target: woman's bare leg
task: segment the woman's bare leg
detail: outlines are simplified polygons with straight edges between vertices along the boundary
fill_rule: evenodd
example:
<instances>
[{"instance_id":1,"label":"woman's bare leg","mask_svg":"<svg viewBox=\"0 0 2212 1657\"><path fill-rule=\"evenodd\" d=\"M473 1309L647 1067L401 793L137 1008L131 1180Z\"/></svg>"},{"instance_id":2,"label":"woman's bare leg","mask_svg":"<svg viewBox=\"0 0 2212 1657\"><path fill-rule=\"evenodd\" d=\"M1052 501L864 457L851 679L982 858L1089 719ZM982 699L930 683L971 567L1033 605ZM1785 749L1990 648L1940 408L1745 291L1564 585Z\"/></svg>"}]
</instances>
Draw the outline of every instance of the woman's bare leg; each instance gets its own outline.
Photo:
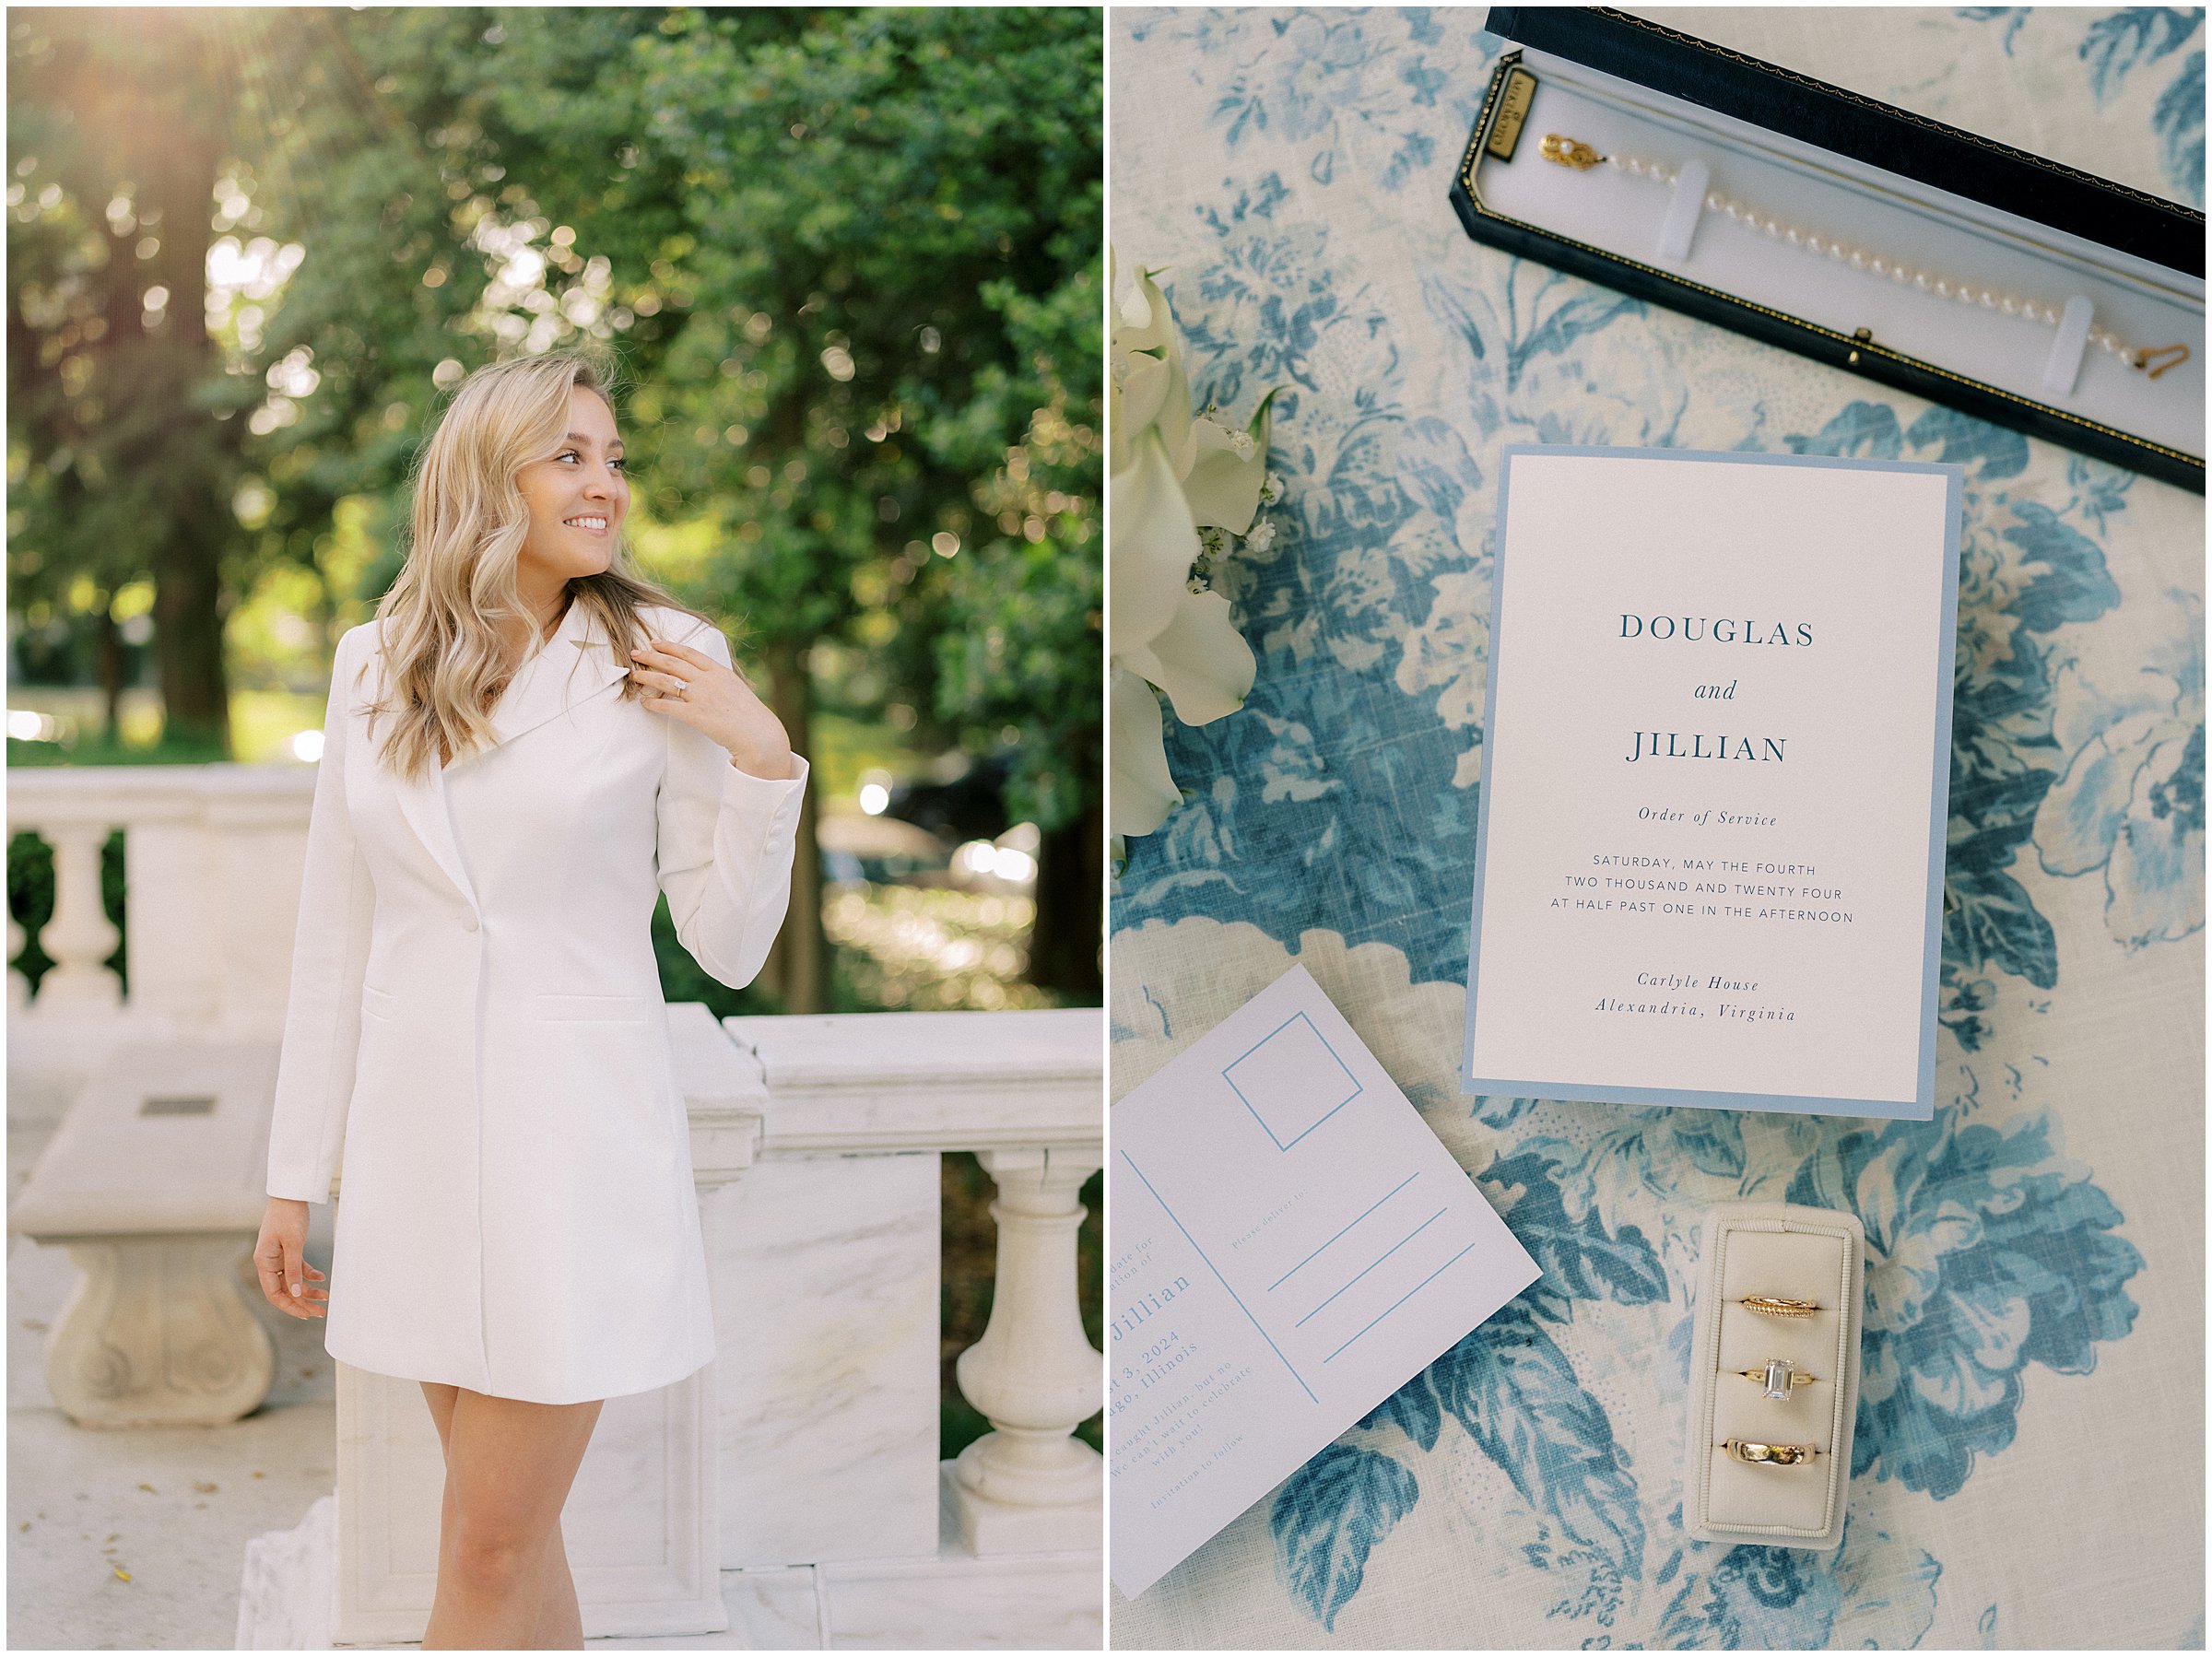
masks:
<instances>
[{"instance_id":1,"label":"woman's bare leg","mask_svg":"<svg viewBox=\"0 0 2212 1657\"><path fill-rule=\"evenodd\" d=\"M544 1568L544 1591L539 1597L536 1621L524 1649L581 1649L582 1639L579 1601L565 1553L564 1540L558 1521L547 1534L547 1560ZM424 1381L421 1385L442 1448L450 1458L450 1433L453 1412L461 1389L449 1384ZM441 1503L441 1538L455 1530L456 1500L450 1465Z\"/></svg>"},{"instance_id":2,"label":"woman's bare leg","mask_svg":"<svg viewBox=\"0 0 2212 1657\"><path fill-rule=\"evenodd\" d=\"M435 1383L421 1383L445 1451L447 1475L441 1519L439 1581L423 1649L579 1649L582 1640L580 1617L559 1534L559 1517L598 1415L600 1404L547 1405L499 1398Z\"/></svg>"},{"instance_id":3,"label":"woman's bare leg","mask_svg":"<svg viewBox=\"0 0 2212 1657\"><path fill-rule=\"evenodd\" d=\"M557 1519L548 1537L547 1557L543 1571L543 1589L538 1598L538 1615L527 1649L582 1650L583 1640L579 1601L566 1557L564 1540Z\"/></svg>"}]
</instances>

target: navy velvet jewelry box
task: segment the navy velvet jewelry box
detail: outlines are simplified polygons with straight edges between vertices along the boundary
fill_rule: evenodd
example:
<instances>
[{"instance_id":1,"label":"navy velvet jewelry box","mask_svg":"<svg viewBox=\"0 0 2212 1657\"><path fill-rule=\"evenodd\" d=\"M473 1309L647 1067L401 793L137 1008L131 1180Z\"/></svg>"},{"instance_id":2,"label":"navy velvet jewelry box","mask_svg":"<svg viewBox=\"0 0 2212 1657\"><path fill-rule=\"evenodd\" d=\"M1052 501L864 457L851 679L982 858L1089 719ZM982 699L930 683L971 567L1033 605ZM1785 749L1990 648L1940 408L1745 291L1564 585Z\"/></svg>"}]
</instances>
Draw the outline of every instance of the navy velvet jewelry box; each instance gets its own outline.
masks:
<instances>
[{"instance_id":1,"label":"navy velvet jewelry box","mask_svg":"<svg viewBox=\"0 0 2212 1657\"><path fill-rule=\"evenodd\" d=\"M1498 63L1450 194L1468 236L1995 422L2200 492L2204 491L2204 214L1608 8L1492 6L1484 26L1514 44Z\"/></svg>"}]
</instances>

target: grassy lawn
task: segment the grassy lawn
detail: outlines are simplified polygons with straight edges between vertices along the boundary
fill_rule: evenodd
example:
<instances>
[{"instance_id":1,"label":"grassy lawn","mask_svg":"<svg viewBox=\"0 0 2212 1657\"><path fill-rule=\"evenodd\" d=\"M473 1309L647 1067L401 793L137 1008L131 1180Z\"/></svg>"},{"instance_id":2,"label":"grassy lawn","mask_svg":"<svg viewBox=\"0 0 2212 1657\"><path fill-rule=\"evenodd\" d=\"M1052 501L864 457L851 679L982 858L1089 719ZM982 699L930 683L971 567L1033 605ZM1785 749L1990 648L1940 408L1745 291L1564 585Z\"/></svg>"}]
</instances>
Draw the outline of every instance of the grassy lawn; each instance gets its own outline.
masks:
<instances>
[{"instance_id":1,"label":"grassy lawn","mask_svg":"<svg viewBox=\"0 0 2212 1657\"><path fill-rule=\"evenodd\" d=\"M1054 995L1025 981L1027 935L1035 906L1026 898L901 885L855 883L830 888L823 908L825 928L837 954L841 989L848 988L853 1005L915 1010L993 1010L1057 1005Z\"/></svg>"},{"instance_id":2,"label":"grassy lawn","mask_svg":"<svg viewBox=\"0 0 2212 1657\"><path fill-rule=\"evenodd\" d=\"M118 734L104 732L102 700L95 689L15 686L7 693L8 710L47 713L63 723L59 742L8 741L7 761L10 765L203 763L220 756L164 744L161 705L157 692L134 689L120 699ZM877 769L902 779L926 770L927 758L903 744L887 726L832 713L817 715L809 754L818 798L825 804L852 802L865 773ZM326 704L323 696L281 690L234 689L230 694L232 757L241 763L292 763L291 740L302 731L321 729Z\"/></svg>"},{"instance_id":3,"label":"grassy lawn","mask_svg":"<svg viewBox=\"0 0 2212 1657\"><path fill-rule=\"evenodd\" d=\"M156 692L128 691L120 701L117 733L104 731L101 698L92 690L17 686L8 690L8 709L51 714L63 723L58 742L8 741L8 765L205 763L223 758L213 749L164 741L161 704ZM322 697L284 691L234 690L230 695L232 758L245 763L295 763L288 745L300 731L321 728L326 703Z\"/></svg>"}]
</instances>

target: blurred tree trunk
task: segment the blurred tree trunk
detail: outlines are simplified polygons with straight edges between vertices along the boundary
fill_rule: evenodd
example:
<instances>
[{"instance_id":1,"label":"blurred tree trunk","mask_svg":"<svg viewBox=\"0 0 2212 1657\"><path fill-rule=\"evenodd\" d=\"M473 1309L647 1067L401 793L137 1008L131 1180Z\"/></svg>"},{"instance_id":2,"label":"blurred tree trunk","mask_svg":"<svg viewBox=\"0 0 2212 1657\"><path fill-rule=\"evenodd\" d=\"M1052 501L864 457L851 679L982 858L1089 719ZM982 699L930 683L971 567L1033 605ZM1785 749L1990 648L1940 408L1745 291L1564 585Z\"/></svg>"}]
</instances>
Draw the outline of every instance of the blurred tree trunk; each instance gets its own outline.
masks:
<instances>
[{"instance_id":1,"label":"blurred tree trunk","mask_svg":"<svg viewBox=\"0 0 2212 1657\"><path fill-rule=\"evenodd\" d=\"M221 556L237 532L222 495L237 466L233 429L192 398L192 388L223 372L220 350L204 323L212 193L221 163L223 140L214 123L192 116L190 88L212 94L222 83L221 72L206 60L210 41L198 29L178 29L174 44L191 66L165 85L144 87L147 106L177 118L135 122L131 140L139 225L159 243L151 257L134 261L146 287L164 287L170 295L160 322L133 341L140 385L154 393L166 412L160 431L149 434L164 471L166 515L152 526L156 637L165 732L212 741L229 753L228 697L224 664Z\"/></svg>"},{"instance_id":2,"label":"blurred tree trunk","mask_svg":"<svg viewBox=\"0 0 2212 1657\"><path fill-rule=\"evenodd\" d=\"M1060 993L1071 1005L1098 1005L1103 1000L1100 965L1104 826L1101 807L1095 803L1075 820L1041 837L1036 888L1036 907L1029 946L1030 981Z\"/></svg>"},{"instance_id":3,"label":"blurred tree trunk","mask_svg":"<svg viewBox=\"0 0 2212 1657\"><path fill-rule=\"evenodd\" d=\"M788 1013L818 1013L829 1006L828 946L821 912L823 897L817 826L817 795L810 777L802 802L788 914L764 971ZM785 728L794 752L806 756L811 748L812 685L806 652L794 641L780 641L768 646L769 703Z\"/></svg>"},{"instance_id":4,"label":"blurred tree trunk","mask_svg":"<svg viewBox=\"0 0 2212 1657\"><path fill-rule=\"evenodd\" d=\"M164 712L164 734L215 742L226 757L230 753L227 684L223 658L223 596L218 570L224 534L204 500L182 502L175 518L159 527L160 540L155 553L156 588L155 616L160 691Z\"/></svg>"},{"instance_id":5,"label":"blurred tree trunk","mask_svg":"<svg viewBox=\"0 0 2212 1657\"><path fill-rule=\"evenodd\" d=\"M100 688L102 696L104 736L110 744L120 744L120 698L123 690L124 661L119 631L112 614L111 598L110 605L100 608L96 620L96 657Z\"/></svg>"}]
</instances>

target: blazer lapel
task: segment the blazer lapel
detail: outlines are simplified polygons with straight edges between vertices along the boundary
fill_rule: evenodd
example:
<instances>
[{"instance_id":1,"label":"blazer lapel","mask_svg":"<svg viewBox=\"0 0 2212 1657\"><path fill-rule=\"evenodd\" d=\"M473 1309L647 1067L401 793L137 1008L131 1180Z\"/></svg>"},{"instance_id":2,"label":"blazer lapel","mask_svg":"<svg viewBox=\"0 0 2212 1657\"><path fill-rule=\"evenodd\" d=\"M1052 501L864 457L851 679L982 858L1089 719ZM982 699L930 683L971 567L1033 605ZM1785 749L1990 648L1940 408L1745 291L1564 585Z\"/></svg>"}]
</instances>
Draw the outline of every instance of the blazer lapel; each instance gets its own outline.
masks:
<instances>
[{"instance_id":1,"label":"blazer lapel","mask_svg":"<svg viewBox=\"0 0 2212 1657\"><path fill-rule=\"evenodd\" d=\"M611 648L602 624L573 600L556 634L525 660L492 711L490 721L499 746L562 714L627 676L629 664ZM453 833L445 790L447 767L433 754L419 776L403 779L378 769L393 786L403 816L453 887L473 906L477 900ZM382 679L381 650L378 653L379 678Z\"/></svg>"},{"instance_id":2,"label":"blazer lapel","mask_svg":"<svg viewBox=\"0 0 2212 1657\"><path fill-rule=\"evenodd\" d=\"M417 777L394 780L401 812L448 878L473 908L477 899L453 835L444 786L446 767L433 754L422 773Z\"/></svg>"},{"instance_id":3,"label":"blazer lapel","mask_svg":"<svg viewBox=\"0 0 2212 1657\"><path fill-rule=\"evenodd\" d=\"M433 750L421 772L411 777L398 775L379 761L373 767L376 776L391 787L402 815L441 871L473 908L476 899L451 828L444 791L444 767ZM366 700L372 703L391 695L391 679L382 652L381 624L377 643L371 646L373 691Z\"/></svg>"},{"instance_id":4,"label":"blazer lapel","mask_svg":"<svg viewBox=\"0 0 2212 1657\"><path fill-rule=\"evenodd\" d=\"M627 677L629 664L626 654L618 655L598 618L573 598L555 635L527 658L493 709L489 719L502 746Z\"/></svg>"}]
</instances>

